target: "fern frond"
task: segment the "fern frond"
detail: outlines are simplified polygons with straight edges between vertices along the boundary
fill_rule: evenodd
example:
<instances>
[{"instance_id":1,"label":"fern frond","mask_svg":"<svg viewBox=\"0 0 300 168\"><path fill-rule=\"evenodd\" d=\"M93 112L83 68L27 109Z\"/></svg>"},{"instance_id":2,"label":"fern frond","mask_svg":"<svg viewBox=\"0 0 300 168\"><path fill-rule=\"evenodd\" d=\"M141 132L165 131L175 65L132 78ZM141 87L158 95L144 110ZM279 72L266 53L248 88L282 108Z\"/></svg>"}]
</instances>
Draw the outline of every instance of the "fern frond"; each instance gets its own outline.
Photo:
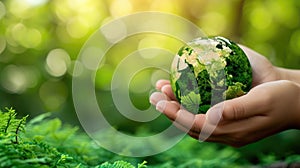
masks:
<instances>
[{"instance_id":1,"label":"fern frond","mask_svg":"<svg viewBox=\"0 0 300 168\"><path fill-rule=\"evenodd\" d=\"M0 111L0 132L7 133L9 130L9 128L12 122L14 122L15 117L16 115L15 110L14 110L11 108L6 108L7 112L4 112Z\"/></svg>"},{"instance_id":2,"label":"fern frond","mask_svg":"<svg viewBox=\"0 0 300 168\"><path fill-rule=\"evenodd\" d=\"M97 167L98 168L135 168L133 165L125 161L121 160L120 161L116 161L112 163L106 162Z\"/></svg>"}]
</instances>

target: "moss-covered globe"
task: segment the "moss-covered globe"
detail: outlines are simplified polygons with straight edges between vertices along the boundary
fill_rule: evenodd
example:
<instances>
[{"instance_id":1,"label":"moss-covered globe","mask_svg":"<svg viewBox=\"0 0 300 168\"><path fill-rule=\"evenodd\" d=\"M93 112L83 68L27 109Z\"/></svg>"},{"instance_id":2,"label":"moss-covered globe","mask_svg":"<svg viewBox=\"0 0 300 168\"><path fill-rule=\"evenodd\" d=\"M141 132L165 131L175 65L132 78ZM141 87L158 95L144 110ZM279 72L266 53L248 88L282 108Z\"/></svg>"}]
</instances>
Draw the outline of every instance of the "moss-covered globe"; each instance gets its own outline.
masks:
<instances>
[{"instance_id":1,"label":"moss-covered globe","mask_svg":"<svg viewBox=\"0 0 300 168\"><path fill-rule=\"evenodd\" d=\"M223 37L212 37L198 38L188 43L179 50L173 61L171 69L171 76L170 78L173 91L177 99L181 104L185 108L189 111L195 113L206 113L211 106L224 100L236 98L245 94L250 90L252 82L252 70L248 58L241 48L235 43Z\"/></svg>"}]
</instances>

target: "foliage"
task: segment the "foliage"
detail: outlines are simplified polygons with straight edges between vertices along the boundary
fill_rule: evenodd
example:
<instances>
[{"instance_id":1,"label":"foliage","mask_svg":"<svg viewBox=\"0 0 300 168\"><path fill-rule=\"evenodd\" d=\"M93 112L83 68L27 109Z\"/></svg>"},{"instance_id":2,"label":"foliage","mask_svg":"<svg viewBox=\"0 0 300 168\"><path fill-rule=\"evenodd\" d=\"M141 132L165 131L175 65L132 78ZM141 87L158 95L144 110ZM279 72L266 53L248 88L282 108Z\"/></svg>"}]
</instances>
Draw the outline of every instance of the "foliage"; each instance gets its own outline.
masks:
<instances>
[{"instance_id":1,"label":"foliage","mask_svg":"<svg viewBox=\"0 0 300 168\"><path fill-rule=\"evenodd\" d=\"M173 168L177 167L181 168L192 167L220 167L224 168L229 167L245 167L250 166L250 163L241 158L241 153L229 147L222 147L215 144L204 143L200 143L190 138L185 139L168 151L157 155L141 158L131 158L120 156L105 150L97 145L86 135L74 127L66 125L62 125L60 120L56 118L51 118L48 113L39 116L31 120L25 125L26 116L17 120L15 111L12 109L6 109L6 112L0 112L0 167L68 167L85 168L89 167L104 168L159 168ZM263 156L260 164L263 165L274 163L278 158L272 155ZM285 163L289 164L299 162L300 155L292 155L285 158Z\"/></svg>"},{"instance_id":2,"label":"foliage","mask_svg":"<svg viewBox=\"0 0 300 168\"><path fill-rule=\"evenodd\" d=\"M172 88L178 100L188 111L202 113L207 113L202 109L206 109L212 104L216 104L226 99L232 99L243 95L250 90L252 82L252 73L251 66L246 55L237 44L225 38L219 36L209 38L205 37L195 39L190 42L179 50L171 68L171 77Z\"/></svg>"},{"instance_id":3,"label":"foliage","mask_svg":"<svg viewBox=\"0 0 300 168\"><path fill-rule=\"evenodd\" d=\"M292 68L299 68L300 54L299 45L300 33L299 28L300 0L234 0L223 1L215 0L195 0L191 1L181 0L167 0L162 3L156 0L141 3L141 0L128 0L124 1L116 0L89 0L83 1L61 0L1 0L0 5L0 67L1 71L0 90L0 107L14 107L25 115L30 112L32 117L43 111L54 111L59 112L67 122L76 122L76 117L73 113L73 107L70 86L73 66L80 49L91 34L104 24L113 19L139 11L152 11L167 12L181 16L193 22L209 36L223 36L250 47L263 54L276 65ZM146 46L170 49L175 52L179 49L170 38L164 39L160 36L150 36L133 38L122 45L110 55L95 79L97 89L104 90L109 86L114 67L118 64L118 60L128 53L136 50L142 43L133 44L133 41L143 42ZM139 107L144 108L149 106L147 99L149 90L153 89L147 79L151 77L151 72L141 78L135 86L146 90L142 97L140 92L132 97L132 101L139 101Z\"/></svg>"},{"instance_id":4,"label":"foliage","mask_svg":"<svg viewBox=\"0 0 300 168\"><path fill-rule=\"evenodd\" d=\"M106 163L100 164L108 160L114 161L117 157L93 144L86 135L75 133L77 129L67 126L61 127L61 121L57 119L45 119L48 115L48 114L40 116L30 121L26 126L26 133L24 129L26 117L19 119L15 118L16 114L14 110L7 108L8 112L0 112L1 121L0 122L1 126L0 137L0 167L79 167L90 167L98 165L102 168L114 167L125 168L131 168L135 166L125 161L117 161L112 164Z\"/></svg>"},{"instance_id":5,"label":"foliage","mask_svg":"<svg viewBox=\"0 0 300 168\"><path fill-rule=\"evenodd\" d=\"M166 0L162 1L156 0L151 1L131 0L87 0L83 1L65 0L0 0L0 107L15 107L21 116L29 115L28 120L46 111L53 112L52 116L60 117L64 122L79 125L74 109L71 92L72 70L80 49L91 34L112 19L137 12L144 11L151 11L166 12L184 17L198 26L209 36L223 36L250 47L266 56L273 64L284 67L299 69L300 39L300 0L230 0L226 1L214 0ZM74 161L82 166L86 165L98 165L107 161L112 163L123 158L106 151L91 143L89 138L78 129L64 125L57 119L50 119L46 117L34 123L30 120L26 127L26 132L23 132L25 119L21 122L14 117L10 122L14 127L10 127L3 133L6 128L8 119L3 122L5 116L9 119L9 115L1 113L1 154L4 150L6 155L1 155L0 165L9 157L16 156L16 162L22 162L19 148L37 148L39 156L31 156L31 158L43 158L47 156L43 152L42 144L46 144L66 156L72 157L63 162ZM112 105L111 95L107 91L115 68L125 56L144 47L157 47L176 52L183 43L174 42L174 39L152 34L138 35L125 39L109 51L105 61L98 64L103 66L96 73L95 85L96 93L103 97L100 103L107 105L107 118L111 118L110 123L116 123L116 127L135 132L135 128L140 129L137 123L129 121L118 112ZM277 160L285 160L286 156L300 154L299 132L287 132L239 149L240 157L254 164L264 163L268 164ZM153 82L163 71L150 71L144 70L140 78L132 81L130 91L133 104L142 109L149 108L148 96L150 91L154 89ZM175 161L166 160L165 164L155 157L147 158L148 165L158 165L162 167L175 167L176 160L181 160L180 156L171 158ZM182 141L187 144L192 143L191 147L187 149L192 157L195 145L200 148L210 148L211 144L200 144L186 139ZM161 130L167 124L166 120L158 120L153 123L148 123L149 129ZM141 163L143 159L126 158L127 161L135 165ZM41 164L46 161L27 159L31 163ZM169 62L159 55L160 62L167 65ZM83 66L94 65L92 61L88 59ZM202 79L209 74L203 70L200 74ZM171 28L177 28L182 25L169 23ZM126 70L130 70L137 62L133 62ZM12 129L20 124L19 131ZM203 99L212 95L204 95L200 93ZM217 155L219 150L209 150ZM206 111L210 107L203 107L202 111ZM50 156L59 160L60 156ZM189 160L185 160L180 164L185 164ZM208 87L200 90L211 90ZM296 156L292 159L300 160ZM172 151L178 148L176 145Z\"/></svg>"}]
</instances>

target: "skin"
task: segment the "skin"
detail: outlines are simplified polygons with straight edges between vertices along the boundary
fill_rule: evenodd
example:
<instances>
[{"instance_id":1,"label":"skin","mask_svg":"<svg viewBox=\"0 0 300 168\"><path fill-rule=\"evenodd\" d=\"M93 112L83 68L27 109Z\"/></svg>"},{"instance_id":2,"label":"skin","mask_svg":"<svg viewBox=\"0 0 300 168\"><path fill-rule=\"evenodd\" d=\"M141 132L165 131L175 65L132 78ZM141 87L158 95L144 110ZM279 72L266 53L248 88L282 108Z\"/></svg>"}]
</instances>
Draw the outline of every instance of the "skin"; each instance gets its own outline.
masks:
<instances>
[{"instance_id":1,"label":"skin","mask_svg":"<svg viewBox=\"0 0 300 168\"><path fill-rule=\"evenodd\" d=\"M222 102L210 108L206 114L193 114L183 109L177 101L174 95L169 80L160 80L156 82L156 87L159 92L153 93L150 97L150 103L157 107L155 108L164 114L180 129L186 132L192 137L202 141L222 143L235 147L240 147L288 129L300 129L300 71L280 68L273 66L265 57L244 46L240 46L246 54L251 64L253 72L253 79L252 88L246 95L233 99Z\"/></svg>"}]
</instances>

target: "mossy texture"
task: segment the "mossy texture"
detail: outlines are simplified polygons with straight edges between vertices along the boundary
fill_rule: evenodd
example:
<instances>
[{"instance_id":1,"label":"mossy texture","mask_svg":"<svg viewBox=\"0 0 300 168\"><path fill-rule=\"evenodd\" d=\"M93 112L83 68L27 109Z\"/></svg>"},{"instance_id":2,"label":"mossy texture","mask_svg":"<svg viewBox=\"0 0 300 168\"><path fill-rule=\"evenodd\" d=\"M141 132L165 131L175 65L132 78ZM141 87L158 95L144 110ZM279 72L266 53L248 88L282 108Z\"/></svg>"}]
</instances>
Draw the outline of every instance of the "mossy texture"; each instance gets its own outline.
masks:
<instances>
[{"instance_id":1,"label":"mossy texture","mask_svg":"<svg viewBox=\"0 0 300 168\"><path fill-rule=\"evenodd\" d=\"M246 55L240 47L235 43L223 37L213 37L209 38L205 37L206 38L198 38L188 43L179 50L173 62L171 70L171 84L175 95L184 108L194 113L206 113L211 106L224 100L231 99L244 95L250 90L252 82L252 71L250 63Z\"/></svg>"}]
</instances>

